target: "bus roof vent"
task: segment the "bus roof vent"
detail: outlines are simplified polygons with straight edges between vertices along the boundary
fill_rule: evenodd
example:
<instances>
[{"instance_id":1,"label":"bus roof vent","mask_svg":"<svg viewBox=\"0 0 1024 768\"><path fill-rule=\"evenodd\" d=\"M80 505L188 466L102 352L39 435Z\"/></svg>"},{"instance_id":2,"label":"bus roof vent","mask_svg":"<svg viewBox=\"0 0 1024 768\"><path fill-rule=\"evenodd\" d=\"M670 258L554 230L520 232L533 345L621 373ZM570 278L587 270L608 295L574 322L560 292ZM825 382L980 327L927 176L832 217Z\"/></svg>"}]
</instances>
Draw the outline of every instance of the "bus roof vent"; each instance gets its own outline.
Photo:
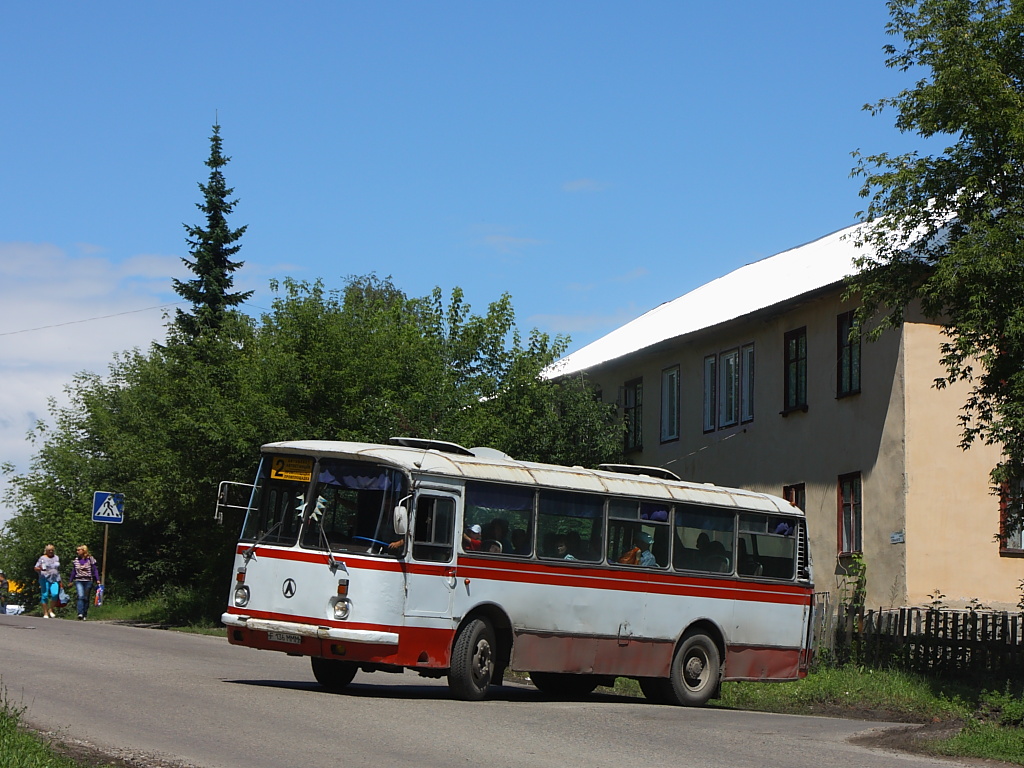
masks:
<instances>
[{"instance_id":1,"label":"bus roof vent","mask_svg":"<svg viewBox=\"0 0 1024 768\"><path fill-rule=\"evenodd\" d=\"M680 477L669 470L660 467L656 467L622 464L600 464L598 468L606 471L637 475L644 475L656 478L668 480L681 481Z\"/></svg>"},{"instance_id":2,"label":"bus roof vent","mask_svg":"<svg viewBox=\"0 0 1024 768\"><path fill-rule=\"evenodd\" d=\"M515 461L512 457L505 453L495 448L487 447L475 447L470 449L471 454L479 458L508 461Z\"/></svg>"},{"instance_id":3,"label":"bus roof vent","mask_svg":"<svg viewBox=\"0 0 1024 768\"><path fill-rule=\"evenodd\" d=\"M391 444L396 445L424 450L436 450L440 452L469 456L473 455L469 450L460 445L451 442L436 440L407 437L391 437L389 441Z\"/></svg>"}]
</instances>

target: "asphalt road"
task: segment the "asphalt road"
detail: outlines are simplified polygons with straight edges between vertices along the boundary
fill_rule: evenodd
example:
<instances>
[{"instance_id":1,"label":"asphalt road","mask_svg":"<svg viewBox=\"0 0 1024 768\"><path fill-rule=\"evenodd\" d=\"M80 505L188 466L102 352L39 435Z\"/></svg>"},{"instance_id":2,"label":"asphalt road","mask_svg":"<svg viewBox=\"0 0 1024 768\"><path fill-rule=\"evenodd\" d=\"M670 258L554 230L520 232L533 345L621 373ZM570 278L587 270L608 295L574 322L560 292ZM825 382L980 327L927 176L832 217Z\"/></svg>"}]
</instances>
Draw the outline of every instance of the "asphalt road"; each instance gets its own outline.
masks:
<instances>
[{"instance_id":1,"label":"asphalt road","mask_svg":"<svg viewBox=\"0 0 1024 768\"><path fill-rule=\"evenodd\" d=\"M557 768L621 766L713 768L816 768L826 765L890 768L957 765L949 762L850 745L851 735L892 724L650 705L639 699L596 695L584 701L550 701L526 684L495 688L491 700L475 703L451 701L444 680L428 680L412 674L359 673L346 693L334 696L318 689L306 659L230 646L225 639L109 624L0 615L0 685L8 705L25 707L24 720L33 726L119 754L142 754L204 768L279 768L283 766L459 766Z\"/></svg>"}]
</instances>

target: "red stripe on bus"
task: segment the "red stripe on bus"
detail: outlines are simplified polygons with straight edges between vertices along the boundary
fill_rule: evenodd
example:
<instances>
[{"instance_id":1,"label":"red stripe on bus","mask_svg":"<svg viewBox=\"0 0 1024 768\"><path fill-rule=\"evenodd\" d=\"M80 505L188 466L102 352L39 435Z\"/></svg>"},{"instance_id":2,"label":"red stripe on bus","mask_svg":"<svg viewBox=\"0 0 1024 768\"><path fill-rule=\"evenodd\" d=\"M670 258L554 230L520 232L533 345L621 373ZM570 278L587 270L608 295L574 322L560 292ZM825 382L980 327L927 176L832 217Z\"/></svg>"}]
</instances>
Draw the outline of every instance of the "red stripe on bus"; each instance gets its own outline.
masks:
<instances>
[{"instance_id":1,"label":"red stripe on bus","mask_svg":"<svg viewBox=\"0 0 1024 768\"><path fill-rule=\"evenodd\" d=\"M465 556L454 564L438 565L347 555L343 559L357 564L360 569L430 576L456 576L461 579L482 579L494 581L609 590L616 591L686 596L794 605L808 605L814 589L804 585L739 580L730 576L717 577L673 572L629 570L611 570L606 567L551 565L532 560L502 560ZM326 554L300 550L260 549L258 556L294 562L330 564ZM247 548L239 545L237 554L243 554Z\"/></svg>"}]
</instances>

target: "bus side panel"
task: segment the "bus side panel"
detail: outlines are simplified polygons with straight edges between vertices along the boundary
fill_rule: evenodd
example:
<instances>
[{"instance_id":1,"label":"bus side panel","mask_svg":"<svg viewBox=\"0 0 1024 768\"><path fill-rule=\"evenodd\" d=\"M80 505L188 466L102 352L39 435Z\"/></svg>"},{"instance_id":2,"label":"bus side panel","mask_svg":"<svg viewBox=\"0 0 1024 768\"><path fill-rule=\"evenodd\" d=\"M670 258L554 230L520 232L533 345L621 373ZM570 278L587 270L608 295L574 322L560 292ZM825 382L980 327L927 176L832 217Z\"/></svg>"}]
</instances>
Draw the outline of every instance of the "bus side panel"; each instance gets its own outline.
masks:
<instances>
[{"instance_id":1,"label":"bus side panel","mask_svg":"<svg viewBox=\"0 0 1024 768\"><path fill-rule=\"evenodd\" d=\"M608 675L624 675L648 677L666 677L670 666L674 647L672 642L629 639L621 640L615 637L585 637L518 630L515 634L512 667L517 670Z\"/></svg>"},{"instance_id":2,"label":"bus side panel","mask_svg":"<svg viewBox=\"0 0 1024 768\"><path fill-rule=\"evenodd\" d=\"M723 680L734 681L762 681L771 680L776 681L795 680L805 676L800 673L802 652L801 648L770 648L732 645L727 648Z\"/></svg>"}]
</instances>

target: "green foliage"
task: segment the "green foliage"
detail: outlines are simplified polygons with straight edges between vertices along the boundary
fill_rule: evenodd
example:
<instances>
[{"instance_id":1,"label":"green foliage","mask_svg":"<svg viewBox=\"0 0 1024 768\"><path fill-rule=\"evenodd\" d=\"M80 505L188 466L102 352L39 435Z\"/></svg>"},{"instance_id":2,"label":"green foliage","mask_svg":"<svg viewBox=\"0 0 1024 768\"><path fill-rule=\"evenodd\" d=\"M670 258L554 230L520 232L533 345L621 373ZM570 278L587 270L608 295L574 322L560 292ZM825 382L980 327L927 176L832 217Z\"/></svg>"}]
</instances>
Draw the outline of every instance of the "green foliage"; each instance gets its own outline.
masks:
<instances>
[{"instance_id":1,"label":"green foliage","mask_svg":"<svg viewBox=\"0 0 1024 768\"><path fill-rule=\"evenodd\" d=\"M207 184L199 184L204 200L196 206L206 216L206 227L185 225L193 261L181 259L197 277L193 280L185 281L173 280L175 291L193 305L191 314L177 310L176 323L179 329L188 336L195 338L206 332L216 333L220 329L227 311L248 299L253 292L230 292L234 279L232 273L242 266L242 262L231 260L241 248L237 242L246 230L245 226L233 230L228 227L227 219L238 200L228 200L234 189L227 187L222 169L231 159L222 154L222 143L219 124L215 124L210 138L211 152L205 164L211 169Z\"/></svg>"},{"instance_id":2,"label":"green foliage","mask_svg":"<svg viewBox=\"0 0 1024 768\"><path fill-rule=\"evenodd\" d=\"M854 553L848 557L844 556L837 570L838 580L838 603L849 611L852 615L864 607L867 587L867 565L862 553Z\"/></svg>"},{"instance_id":3,"label":"green foliage","mask_svg":"<svg viewBox=\"0 0 1024 768\"><path fill-rule=\"evenodd\" d=\"M925 316L941 321L947 339L940 351L945 374L935 382L940 387L963 380L971 387L960 417L964 449L976 441L1003 446L1004 459L991 473L995 485L1024 477L1024 301L1024 133L1024 5L1013 0L890 0L888 33L902 39L902 46L887 46L887 66L919 76L913 86L864 108L876 113L894 109L898 129L949 144L936 154L860 155L853 173L864 179L861 195L869 200L861 243L867 245L849 291L862 297L861 323L877 322L872 333L901 324L908 307L919 305Z\"/></svg>"},{"instance_id":4,"label":"green foliage","mask_svg":"<svg viewBox=\"0 0 1024 768\"><path fill-rule=\"evenodd\" d=\"M565 342L533 331L525 346L516 331L510 297L504 295L479 317L456 289L446 305L438 289L425 299L410 299L388 279L352 277L341 290L327 291L321 282L283 281L272 286L279 295L258 323L227 312L218 331L193 337L172 325L167 342L116 357L106 377L82 373L68 386L69 406L51 406L52 426L40 424L33 436L37 450L27 473L11 478L7 502L17 511L0 542L0 559L15 580L32 579L31 568L45 543L54 543L67 564L77 543L86 543L97 556L102 549L103 526L91 523L92 492L105 489L125 495L125 523L111 527L107 567L108 594L128 601L161 594L163 609L191 622L218 616L230 579L231 552L242 522L237 511L220 526L212 519L220 480L252 481L261 443L291 439L387 440L390 436L437 437L469 445L490 445L522 458L588 465L618 459L621 432L612 408L597 401L583 380L554 383L539 375L564 350Z\"/></svg>"}]
</instances>

